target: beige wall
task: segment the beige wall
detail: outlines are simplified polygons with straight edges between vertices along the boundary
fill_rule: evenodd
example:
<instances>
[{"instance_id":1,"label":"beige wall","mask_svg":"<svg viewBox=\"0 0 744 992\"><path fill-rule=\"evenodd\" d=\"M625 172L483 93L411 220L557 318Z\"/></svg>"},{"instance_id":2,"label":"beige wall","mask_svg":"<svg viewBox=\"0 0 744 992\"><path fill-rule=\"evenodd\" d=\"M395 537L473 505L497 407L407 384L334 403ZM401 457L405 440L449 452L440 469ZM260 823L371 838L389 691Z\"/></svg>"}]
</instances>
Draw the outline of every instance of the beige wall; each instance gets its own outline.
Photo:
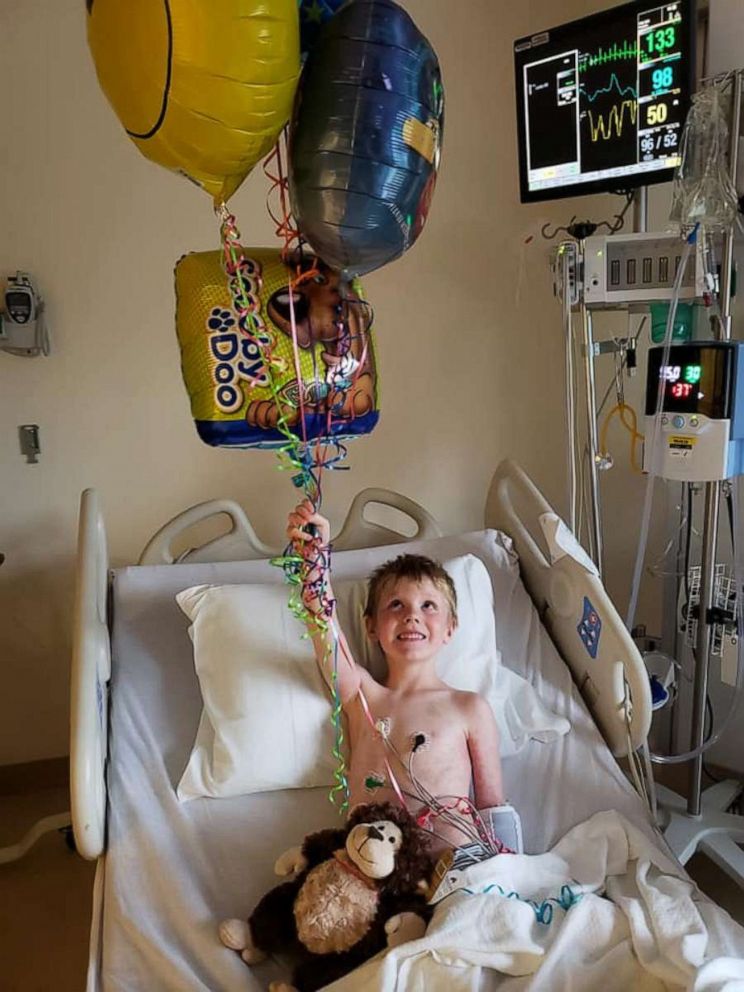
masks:
<instances>
[{"instance_id":1,"label":"beige wall","mask_svg":"<svg viewBox=\"0 0 744 992\"><path fill-rule=\"evenodd\" d=\"M66 753L68 674L77 505L81 489L95 485L103 495L113 564L133 562L152 531L179 510L198 500L227 495L242 501L262 537L278 543L294 491L269 452L224 452L203 446L195 435L181 378L173 320L172 268L182 252L216 247L217 232L208 199L186 182L147 162L128 142L98 88L85 44L83 0L5 0L0 9L0 87L3 117L0 150L0 274L20 268L34 273L47 300L53 352L50 358L28 360L0 354L0 467L2 486L0 597L0 763L27 761ZM411 253L365 281L376 312L382 387L382 421L374 435L351 446L351 470L326 479L326 509L338 521L356 490L370 484L392 487L424 503L450 532L480 526L487 484L494 466L505 454L517 457L560 509L564 510L563 354L558 309L550 293L546 241L522 242L546 221L564 223L574 212L598 218L613 212L619 200L608 197L533 206L518 203L511 42L520 35L603 6L589 0L537 0L516 4L493 0L408 0L407 7L440 53L446 86L447 114L443 164L428 228ZM247 244L271 243L273 235L264 205L265 180L255 173L233 201ZM38 465L28 466L18 451L17 424L39 423L43 451Z\"/></svg>"}]
</instances>

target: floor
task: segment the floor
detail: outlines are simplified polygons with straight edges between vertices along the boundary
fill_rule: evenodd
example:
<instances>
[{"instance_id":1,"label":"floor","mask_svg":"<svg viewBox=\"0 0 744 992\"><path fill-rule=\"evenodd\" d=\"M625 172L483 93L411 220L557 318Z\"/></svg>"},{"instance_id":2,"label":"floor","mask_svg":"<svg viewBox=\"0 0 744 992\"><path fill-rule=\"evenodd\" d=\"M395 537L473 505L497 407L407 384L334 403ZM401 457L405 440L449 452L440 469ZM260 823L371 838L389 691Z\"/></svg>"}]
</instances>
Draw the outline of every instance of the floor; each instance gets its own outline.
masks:
<instances>
[{"instance_id":1,"label":"floor","mask_svg":"<svg viewBox=\"0 0 744 992\"><path fill-rule=\"evenodd\" d=\"M20 861L0 866L0 985L5 992L79 992L84 991L94 865L84 861L67 847L63 836L55 833L44 836ZM26 795L0 795L0 845L15 843L38 818L63 811L69 807L66 789L59 787L45 789ZM688 864L687 869L701 888L744 926L744 893L721 871L704 857L696 855Z\"/></svg>"},{"instance_id":2,"label":"floor","mask_svg":"<svg viewBox=\"0 0 744 992\"><path fill-rule=\"evenodd\" d=\"M703 855L695 854L686 865L686 869L701 890L721 906L738 922L744 926L744 891L715 864ZM676 791L680 795L687 796L688 776L688 765L673 765L671 766L655 766L655 777L657 781ZM721 779L727 778L726 770L712 766L711 772ZM703 789L712 784L710 778L703 777Z\"/></svg>"},{"instance_id":3,"label":"floor","mask_svg":"<svg viewBox=\"0 0 744 992\"><path fill-rule=\"evenodd\" d=\"M45 835L20 861L0 865L0 988L5 992L84 992L94 866L69 849L63 836L57 832ZM37 819L69 810L69 798L65 787L43 789L29 794L0 795L0 846L17 843Z\"/></svg>"}]
</instances>

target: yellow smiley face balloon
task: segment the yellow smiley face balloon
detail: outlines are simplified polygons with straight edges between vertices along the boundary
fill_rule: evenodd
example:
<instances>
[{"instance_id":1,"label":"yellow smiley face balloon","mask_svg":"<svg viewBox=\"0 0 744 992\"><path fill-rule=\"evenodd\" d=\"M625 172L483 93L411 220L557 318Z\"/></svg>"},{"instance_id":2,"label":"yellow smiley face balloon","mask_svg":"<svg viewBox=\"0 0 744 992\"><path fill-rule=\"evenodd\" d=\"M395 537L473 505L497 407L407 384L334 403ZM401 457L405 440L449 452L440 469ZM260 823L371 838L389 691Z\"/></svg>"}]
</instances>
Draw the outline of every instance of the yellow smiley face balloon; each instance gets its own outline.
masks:
<instances>
[{"instance_id":1,"label":"yellow smiley face balloon","mask_svg":"<svg viewBox=\"0 0 744 992\"><path fill-rule=\"evenodd\" d=\"M298 0L87 0L88 40L100 85L131 140L147 158L192 180L220 202L229 199L256 163L270 151L290 114L300 66Z\"/></svg>"}]
</instances>

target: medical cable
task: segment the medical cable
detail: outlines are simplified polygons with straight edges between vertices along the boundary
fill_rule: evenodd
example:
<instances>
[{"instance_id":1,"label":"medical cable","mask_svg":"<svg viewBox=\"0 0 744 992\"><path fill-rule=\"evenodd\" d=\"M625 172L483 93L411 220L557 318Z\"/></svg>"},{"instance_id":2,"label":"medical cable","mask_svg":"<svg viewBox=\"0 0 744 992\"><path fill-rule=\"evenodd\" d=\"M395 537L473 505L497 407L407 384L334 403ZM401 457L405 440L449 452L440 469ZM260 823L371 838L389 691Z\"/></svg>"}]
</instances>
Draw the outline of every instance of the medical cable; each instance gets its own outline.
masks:
<instances>
[{"instance_id":1,"label":"medical cable","mask_svg":"<svg viewBox=\"0 0 744 992\"><path fill-rule=\"evenodd\" d=\"M651 441L651 469L648 476L645 489L643 510L626 623L628 630L633 629L648 538L653 501L655 478L653 471L653 463L656 447L660 439L661 426L658 414L663 404L664 379L660 377L657 390L655 409L654 429ZM662 368L668 363L678 302L681 292L682 283L689 259L697 239L698 225L696 225L686 242L675 277L665 332ZM629 761L636 786L654 817L656 808L655 784L653 787L653 800L649 800L648 794L644 788L638 789L638 772L635 764L636 758L631 745L629 715L627 701L628 688L626 683L626 720L628 728ZM645 763L655 760L646 740L643 745L645 749L644 758Z\"/></svg>"},{"instance_id":2,"label":"medical cable","mask_svg":"<svg viewBox=\"0 0 744 992\"><path fill-rule=\"evenodd\" d=\"M653 471L654 453L661 434L659 413L662 408L664 381L660 375L655 412L655 423L652 438L651 457L651 470L648 476L629 607L625 626L631 631L634 622L650 524L655 478ZM662 755L649 751L650 760L657 764L670 764L685 763L698 757L719 741L730 725L742 690L743 668L740 656L737 665L737 677L734 697L724 720L716 732L711 727L711 736L698 747L682 753L671 755ZM687 240L675 279L673 294L670 306L664 340L664 350L661 364L662 368L669 363L669 355L672 345L672 335L683 275L699 229L697 224ZM741 634L744 630L744 599L742 595L744 571L735 545L733 551L736 591L738 641L737 647L741 655ZM738 480L734 480L736 494L732 500L733 535L737 534L738 498ZM705 618L700 617L698 622L705 622Z\"/></svg>"},{"instance_id":3,"label":"medical cable","mask_svg":"<svg viewBox=\"0 0 744 992\"><path fill-rule=\"evenodd\" d=\"M736 595L736 614L735 621L737 633L737 676L732 699L726 715L716 731L713 727L712 720L709 734L700 746L684 753L669 755L651 754L651 760L658 764L675 764L690 761L704 754L722 738L728 729L738 708L744 681L744 666L742 666L741 650L742 634L744 630L744 596L742 596L742 582L744 578L738 543L734 537L738 532L738 478L732 484L737 488L732 499L732 509L733 525L732 542ZM704 622L704 617L698 617L698 623ZM693 649L693 657L697 663L696 653Z\"/></svg>"},{"instance_id":4,"label":"medical cable","mask_svg":"<svg viewBox=\"0 0 744 992\"><path fill-rule=\"evenodd\" d=\"M643 769L639 762L637 754L632 745L632 736L631 721L632 703L629 683L624 678L624 692L623 711L626 727L627 757L628 763L635 788L648 809L652 812L652 806L646 786Z\"/></svg>"},{"instance_id":5,"label":"medical cable","mask_svg":"<svg viewBox=\"0 0 744 992\"><path fill-rule=\"evenodd\" d=\"M691 483L687 482L687 515L685 545L684 558L684 574L683 579L685 594L685 620L687 620L687 612L689 608L691 596L690 589L690 577L689 575L694 506L693 505L694 491Z\"/></svg>"},{"instance_id":6,"label":"medical cable","mask_svg":"<svg viewBox=\"0 0 744 992\"><path fill-rule=\"evenodd\" d=\"M569 252L564 250L561 259L563 319L565 352L566 402L566 426L569 443L569 516L571 530L575 533L577 520L577 502L578 492L576 454L576 417L574 351L571 304L569 284Z\"/></svg>"},{"instance_id":7,"label":"medical cable","mask_svg":"<svg viewBox=\"0 0 744 992\"><path fill-rule=\"evenodd\" d=\"M706 742L710 734L710 728L714 727L715 719L715 715L709 693L706 696L706 722L708 729L705 734ZM720 783L726 779L712 773L704 758L702 764L702 769L705 775L714 783Z\"/></svg>"},{"instance_id":8,"label":"medical cable","mask_svg":"<svg viewBox=\"0 0 744 992\"><path fill-rule=\"evenodd\" d=\"M647 737L641 745L641 752L643 760L643 767L645 771L645 776L648 788L648 796L650 800L650 811L654 822L658 823L658 802L655 778L653 773L651 752Z\"/></svg>"},{"instance_id":9,"label":"medical cable","mask_svg":"<svg viewBox=\"0 0 744 992\"><path fill-rule=\"evenodd\" d=\"M626 619L626 626L629 631L633 630L649 532L656 476L653 471L656 450L661 437L661 426L659 414L663 405L664 379L660 375L655 406L654 427L651 439L651 449L650 469L646 483L640 530L632 582L630 599ZM663 347L662 369L669 361L669 354L671 349L675 318L683 281L689 259L697 240L698 226L697 224L686 241L674 281L672 297L668 314Z\"/></svg>"},{"instance_id":10,"label":"medical cable","mask_svg":"<svg viewBox=\"0 0 744 992\"><path fill-rule=\"evenodd\" d=\"M585 496L585 464L588 457L589 457L588 446L585 445L582 451L579 466L579 501L576 536L580 543L582 543L582 536Z\"/></svg>"},{"instance_id":11,"label":"medical cable","mask_svg":"<svg viewBox=\"0 0 744 992\"><path fill-rule=\"evenodd\" d=\"M579 479L578 483L579 501L577 519L577 525L574 533L581 544L584 524L584 517L586 497L585 489L586 485L586 463L590 456L588 446L584 445L579 463ZM627 410L631 412L635 421L635 412L629 405L625 404L621 389L617 385L618 376L622 375L627 365L627 351L620 359L617 366L615 376L608 386L601 401L597 407L596 416L598 420L609 399L614 386L616 393L617 404L626 406ZM636 340L640 337L648 321L648 316L643 316L636 333ZM640 440L643 436L638 434L636 440ZM628 429L627 425L623 423L624 428ZM591 540L591 535L588 535L588 540Z\"/></svg>"},{"instance_id":12,"label":"medical cable","mask_svg":"<svg viewBox=\"0 0 744 992\"><path fill-rule=\"evenodd\" d=\"M465 834L472 842L481 844L491 854L506 853L508 850L489 831L480 813L469 798L454 795L436 796L426 788L416 774L414 766L416 755L427 743L426 735L422 733L415 734L407 762L391 739L388 721L384 720L375 721L374 728L407 774L415 792L414 798L425 808L415 817L419 826L429 829L428 824L432 817L442 819L452 827ZM442 800L454 800L447 804Z\"/></svg>"},{"instance_id":13,"label":"medical cable","mask_svg":"<svg viewBox=\"0 0 744 992\"><path fill-rule=\"evenodd\" d=\"M376 776L369 776L369 788L374 789L389 784L404 809L408 810L405 796L421 804L423 810L413 817L418 825L449 845L450 840L434 830L430 823L432 818L440 818L450 826L464 834L471 842L481 844L489 854L513 853L489 831L480 813L468 798L456 796L435 797L423 784L414 772L414 758L419 749L426 744L426 734L416 734L407 763L389 736L389 723L385 718L375 719L365 695L360 686L358 695L365 716L375 734L380 738L403 769L407 771L414 792L404 789L397 778L388 759L384 758L386 780ZM336 661L334 672L337 676L337 658L340 650L348 664L352 663L334 616L335 601L329 601L331 610L326 629L333 636ZM348 783L345 778L343 784L346 789L348 806ZM445 804L442 799L454 800Z\"/></svg>"}]
</instances>

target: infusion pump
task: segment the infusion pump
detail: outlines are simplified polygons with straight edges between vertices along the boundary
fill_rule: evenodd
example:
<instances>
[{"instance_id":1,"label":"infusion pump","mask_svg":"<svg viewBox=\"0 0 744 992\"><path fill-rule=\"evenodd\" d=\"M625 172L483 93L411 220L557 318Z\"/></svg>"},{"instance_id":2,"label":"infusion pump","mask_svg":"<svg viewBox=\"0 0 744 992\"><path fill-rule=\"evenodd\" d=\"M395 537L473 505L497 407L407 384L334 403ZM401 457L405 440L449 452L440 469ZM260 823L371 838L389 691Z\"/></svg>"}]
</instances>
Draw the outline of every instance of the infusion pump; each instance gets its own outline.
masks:
<instances>
[{"instance_id":1,"label":"infusion pump","mask_svg":"<svg viewBox=\"0 0 744 992\"><path fill-rule=\"evenodd\" d=\"M49 334L45 319L45 304L29 274L18 271L15 275L8 278L4 293L4 299L0 307L0 349L15 355L31 357L41 354L49 355Z\"/></svg>"},{"instance_id":2,"label":"infusion pump","mask_svg":"<svg viewBox=\"0 0 744 992\"><path fill-rule=\"evenodd\" d=\"M649 349L645 414L646 426L644 460L644 470L666 479L691 482L721 481L744 473L744 342L727 341L676 344L669 348L665 364L663 345Z\"/></svg>"}]
</instances>

